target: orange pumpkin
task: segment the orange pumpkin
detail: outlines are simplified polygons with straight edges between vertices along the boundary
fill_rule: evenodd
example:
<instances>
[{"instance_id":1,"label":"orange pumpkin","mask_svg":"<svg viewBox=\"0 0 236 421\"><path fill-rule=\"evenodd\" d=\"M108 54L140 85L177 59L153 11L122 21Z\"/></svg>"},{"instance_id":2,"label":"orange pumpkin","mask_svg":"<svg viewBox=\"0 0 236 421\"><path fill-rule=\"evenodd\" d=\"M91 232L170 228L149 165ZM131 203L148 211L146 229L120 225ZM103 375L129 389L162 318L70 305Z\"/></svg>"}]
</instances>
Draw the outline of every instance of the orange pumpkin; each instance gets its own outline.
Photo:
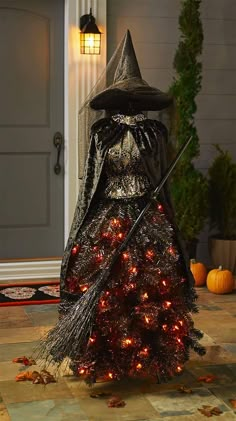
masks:
<instances>
[{"instance_id":1,"label":"orange pumpkin","mask_svg":"<svg viewBox=\"0 0 236 421\"><path fill-rule=\"evenodd\" d=\"M195 259L191 259L190 264L190 268L194 278L195 282L195 286L201 286L205 285L206 281L207 274L207 270L204 264L199 262L196 262Z\"/></svg>"},{"instance_id":2,"label":"orange pumpkin","mask_svg":"<svg viewBox=\"0 0 236 421\"><path fill-rule=\"evenodd\" d=\"M222 269L222 265L221 267L220 265L218 269L214 269L209 272L207 278L207 286L208 290L216 294L224 294L232 292L234 287L234 281L233 276L231 271Z\"/></svg>"}]
</instances>

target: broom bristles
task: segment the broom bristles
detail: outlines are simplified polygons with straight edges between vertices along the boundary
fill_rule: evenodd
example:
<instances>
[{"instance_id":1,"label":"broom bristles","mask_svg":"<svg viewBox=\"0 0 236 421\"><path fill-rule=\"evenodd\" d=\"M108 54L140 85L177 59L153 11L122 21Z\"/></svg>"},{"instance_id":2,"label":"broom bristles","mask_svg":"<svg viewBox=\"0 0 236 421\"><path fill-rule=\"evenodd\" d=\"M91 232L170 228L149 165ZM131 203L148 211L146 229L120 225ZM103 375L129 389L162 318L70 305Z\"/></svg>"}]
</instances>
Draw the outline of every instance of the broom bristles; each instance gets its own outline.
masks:
<instances>
[{"instance_id":1,"label":"broom bristles","mask_svg":"<svg viewBox=\"0 0 236 421\"><path fill-rule=\"evenodd\" d=\"M56 326L49 331L41 340L39 345L36 349L37 359L42 359L49 364L54 362L60 365L67 356L72 360L77 359L86 344L91 333L98 303L106 277L103 272L101 276L97 280L88 290L71 308L65 316L57 322Z\"/></svg>"}]
</instances>

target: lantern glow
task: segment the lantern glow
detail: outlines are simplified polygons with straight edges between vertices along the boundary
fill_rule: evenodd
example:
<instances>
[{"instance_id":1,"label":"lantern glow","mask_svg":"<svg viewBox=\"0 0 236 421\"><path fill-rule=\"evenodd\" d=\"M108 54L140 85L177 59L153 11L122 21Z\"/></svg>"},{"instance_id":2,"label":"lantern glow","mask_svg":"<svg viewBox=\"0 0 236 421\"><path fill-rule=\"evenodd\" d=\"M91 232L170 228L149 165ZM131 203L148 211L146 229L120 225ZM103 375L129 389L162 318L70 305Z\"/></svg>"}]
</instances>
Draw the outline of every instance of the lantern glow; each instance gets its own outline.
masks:
<instances>
[{"instance_id":1,"label":"lantern glow","mask_svg":"<svg viewBox=\"0 0 236 421\"><path fill-rule=\"evenodd\" d=\"M98 28L95 22L95 19L92 14L92 10L90 7L90 14L84 15L80 18L80 30L81 28L80 37L80 50L81 54L99 55L101 51L101 33Z\"/></svg>"}]
</instances>

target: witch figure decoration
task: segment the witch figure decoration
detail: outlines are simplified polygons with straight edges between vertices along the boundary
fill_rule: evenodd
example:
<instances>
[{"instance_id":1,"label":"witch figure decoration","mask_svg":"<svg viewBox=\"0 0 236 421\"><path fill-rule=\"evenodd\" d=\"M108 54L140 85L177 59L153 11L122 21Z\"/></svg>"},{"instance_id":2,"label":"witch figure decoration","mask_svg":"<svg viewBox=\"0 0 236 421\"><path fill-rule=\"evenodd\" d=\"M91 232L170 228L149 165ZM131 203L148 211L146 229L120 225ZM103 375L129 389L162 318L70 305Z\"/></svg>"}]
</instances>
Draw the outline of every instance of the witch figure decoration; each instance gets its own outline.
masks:
<instances>
[{"instance_id":1,"label":"witch figure decoration","mask_svg":"<svg viewBox=\"0 0 236 421\"><path fill-rule=\"evenodd\" d=\"M120 245L125 239L140 213L149 201L166 168L165 145L167 138L167 129L160 121L147 118L147 111L158 111L170 105L171 98L157 89L151 87L142 79L129 30L111 60L113 71L104 78L106 86L87 101L88 110L105 110L105 117L97 119L91 123L89 147L82 183L73 221L61 268L61 302L59 308L60 316L56 326L50 331L41 345L41 358L60 364L66 359L75 375L80 376L90 385L99 379L116 380L130 376L154 376L158 382L163 382L182 372L191 348L202 356L206 352L198 341L203 334L195 327L190 313L198 311L195 301L197 297L180 233L174 221L174 215L166 184L151 205L123 251L116 255ZM84 136L91 120L87 118L87 125ZM111 74L113 78L109 85Z\"/></svg>"}]
</instances>

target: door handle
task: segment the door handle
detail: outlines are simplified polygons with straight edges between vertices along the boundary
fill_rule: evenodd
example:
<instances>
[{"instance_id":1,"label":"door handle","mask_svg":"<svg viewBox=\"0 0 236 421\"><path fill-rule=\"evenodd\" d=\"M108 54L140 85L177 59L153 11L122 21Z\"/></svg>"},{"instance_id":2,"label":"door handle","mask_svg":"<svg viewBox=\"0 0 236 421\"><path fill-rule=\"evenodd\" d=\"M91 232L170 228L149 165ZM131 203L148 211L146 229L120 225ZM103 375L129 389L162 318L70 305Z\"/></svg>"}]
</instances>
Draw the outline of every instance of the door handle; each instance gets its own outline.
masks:
<instances>
[{"instance_id":1,"label":"door handle","mask_svg":"<svg viewBox=\"0 0 236 421\"><path fill-rule=\"evenodd\" d=\"M56 132L53 138L53 142L55 147L56 147L57 151L57 158L56 163L54 167L54 171L56 175L60 174L61 170L61 166L59 160L60 162L60 156L63 143L63 138L61 133L60 132Z\"/></svg>"}]
</instances>

